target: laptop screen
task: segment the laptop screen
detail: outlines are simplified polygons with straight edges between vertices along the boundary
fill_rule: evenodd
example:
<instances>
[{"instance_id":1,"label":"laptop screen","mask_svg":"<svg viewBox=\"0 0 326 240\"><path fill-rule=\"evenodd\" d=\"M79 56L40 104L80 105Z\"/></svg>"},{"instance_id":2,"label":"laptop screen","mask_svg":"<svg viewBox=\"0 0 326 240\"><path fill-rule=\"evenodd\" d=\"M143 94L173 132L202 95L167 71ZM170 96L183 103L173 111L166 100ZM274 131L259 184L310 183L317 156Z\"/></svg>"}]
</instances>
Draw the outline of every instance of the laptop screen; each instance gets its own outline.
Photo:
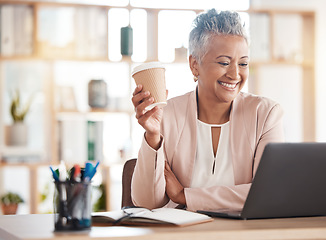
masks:
<instances>
[{"instance_id":1,"label":"laptop screen","mask_svg":"<svg viewBox=\"0 0 326 240\"><path fill-rule=\"evenodd\" d=\"M242 212L242 218L260 218L312 216L326 215L326 185L326 143L271 143L266 145L249 193Z\"/></svg>"}]
</instances>

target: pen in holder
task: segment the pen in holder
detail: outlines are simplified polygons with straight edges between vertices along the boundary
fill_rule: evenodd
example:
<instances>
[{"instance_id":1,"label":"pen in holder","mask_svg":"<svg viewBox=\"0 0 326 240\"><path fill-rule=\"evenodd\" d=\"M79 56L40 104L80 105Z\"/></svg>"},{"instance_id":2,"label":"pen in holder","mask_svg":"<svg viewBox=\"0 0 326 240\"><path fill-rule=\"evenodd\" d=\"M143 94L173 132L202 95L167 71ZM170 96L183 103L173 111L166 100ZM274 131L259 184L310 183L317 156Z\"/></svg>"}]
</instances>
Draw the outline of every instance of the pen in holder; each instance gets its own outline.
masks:
<instances>
[{"instance_id":1,"label":"pen in holder","mask_svg":"<svg viewBox=\"0 0 326 240\"><path fill-rule=\"evenodd\" d=\"M68 175L64 161L61 161L58 169L54 170L50 165L50 167L54 180L55 185L54 202L54 221L56 231L79 230L89 229L91 226L91 215L92 211L91 200L91 181L95 174L99 165L98 161L95 166L89 162L85 163L85 168L82 168L76 163Z\"/></svg>"},{"instance_id":2,"label":"pen in holder","mask_svg":"<svg viewBox=\"0 0 326 240\"><path fill-rule=\"evenodd\" d=\"M56 181L55 184L54 205L55 229L56 231L77 230L83 230L91 228L91 182L84 182Z\"/></svg>"}]
</instances>

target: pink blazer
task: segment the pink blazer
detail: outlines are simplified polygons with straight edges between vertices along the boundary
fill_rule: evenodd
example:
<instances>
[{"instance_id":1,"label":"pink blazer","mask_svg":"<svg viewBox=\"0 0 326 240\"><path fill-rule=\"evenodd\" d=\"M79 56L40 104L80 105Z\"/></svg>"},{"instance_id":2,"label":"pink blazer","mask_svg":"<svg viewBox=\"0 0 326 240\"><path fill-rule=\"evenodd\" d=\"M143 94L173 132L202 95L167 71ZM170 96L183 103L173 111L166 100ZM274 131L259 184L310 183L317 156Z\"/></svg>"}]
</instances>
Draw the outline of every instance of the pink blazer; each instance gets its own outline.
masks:
<instances>
[{"instance_id":1,"label":"pink blazer","mask_svg":"<svg viewBox=\"0 0 326 240\"><path fill-rule=\"evenodd\" d=\"M143 139L132 180L132 198L135 205L146 207L151 209L165 206L170 207L177 206L166 196L165 191L164 162L168 162L177 178L184 187L187 209L193 211L201 209L219 209L224 208L241 209L243 206L265 146L268 142L279 142L284 141L282 121L283 112L280 105L266 98L245 93L240 93L233 102L230 118L230 140L231 156L233 163L235 186L217 186L206 188L190 188L196 152L197 136L196 128L197 124L197 114L196 93L194 91L169 100L167 105L164 109L161 131L163 142L160 148L156 151L148 146L147 142Z\"/></svg>"}]
</instances>

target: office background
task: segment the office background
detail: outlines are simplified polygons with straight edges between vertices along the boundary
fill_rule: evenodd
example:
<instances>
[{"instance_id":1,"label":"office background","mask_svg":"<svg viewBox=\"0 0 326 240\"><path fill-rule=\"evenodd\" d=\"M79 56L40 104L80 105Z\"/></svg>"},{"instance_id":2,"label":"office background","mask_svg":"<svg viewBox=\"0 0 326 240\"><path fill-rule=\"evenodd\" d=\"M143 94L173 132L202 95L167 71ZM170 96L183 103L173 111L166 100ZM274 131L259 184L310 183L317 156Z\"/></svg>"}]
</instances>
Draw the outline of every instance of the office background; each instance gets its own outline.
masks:
<instances>
[{"instance_id":1,"label":"office background","mask_svg":"<svg viewBox=\"0 0 326 240\"><path fill-rule=\"evenodd\" d=\"M131 103L131 94L135 86L130 74L132 68L144 61L162 61L166 66L166 80L170 98L192 90L196 87L187 63L187 40L192 21L197 13L210 8L239 10L251 36L251 64L249 81L244 90L269 97L281 103L285 113L285 132L287 141L326 141L326 113L323 106L326 102L326 96L323 92L326 88L326 70L323 65L326 60L326 36L325 21L326 1L281 0L185 1L180 1L118 0L76 1L1 1L0 90L0 193L11 191L20 193L26 202L19 207L18 213L51 212L53 187L49 165L55 166L63 159L69 167L76 163L83 164L88 160L101 160L101 169L94 180L94 203L101 194L100 184L104 183L107 196L107 209L118 209L120 205L122 163L129 158L136 157L143 131L137 124ZM13 123L9 110L12 97L17 89L20 93L22 102L26 103L32 95L30 109L24 122L28 129L26 144L22 146L14 146L8 143L7 128ZM104 109L92 109L89 105L89 84L92 79L100 79L106 83L107 104ZM120 50L120 30L130 25L133 30L133 55L122 56Z\"/></svg>"}]
</instances>

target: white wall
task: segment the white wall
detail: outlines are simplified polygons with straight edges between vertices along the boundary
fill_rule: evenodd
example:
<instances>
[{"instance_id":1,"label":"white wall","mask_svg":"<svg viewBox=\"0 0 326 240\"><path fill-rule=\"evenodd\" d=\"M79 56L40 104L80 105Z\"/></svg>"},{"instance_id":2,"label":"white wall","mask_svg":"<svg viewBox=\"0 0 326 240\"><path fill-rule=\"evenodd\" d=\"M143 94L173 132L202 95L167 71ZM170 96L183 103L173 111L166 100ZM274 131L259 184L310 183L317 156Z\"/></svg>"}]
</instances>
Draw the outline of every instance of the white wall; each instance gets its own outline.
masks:
<instances>
[{"instance_id":1,"label":"white wall","mask_svg":"<svg viewBox=\"0 0 326 240\"><path fill-rule=\"evenodd\" d=\"M316 51L315 55L316 69L316 141L326 141L326 98L326 66L325 68L326 60L326 1L322 0L271 0L251 0L251 8L266 8L285 9L312 10L316 12L316 43L315 47Z\"/></svg>"}]
</instances>

